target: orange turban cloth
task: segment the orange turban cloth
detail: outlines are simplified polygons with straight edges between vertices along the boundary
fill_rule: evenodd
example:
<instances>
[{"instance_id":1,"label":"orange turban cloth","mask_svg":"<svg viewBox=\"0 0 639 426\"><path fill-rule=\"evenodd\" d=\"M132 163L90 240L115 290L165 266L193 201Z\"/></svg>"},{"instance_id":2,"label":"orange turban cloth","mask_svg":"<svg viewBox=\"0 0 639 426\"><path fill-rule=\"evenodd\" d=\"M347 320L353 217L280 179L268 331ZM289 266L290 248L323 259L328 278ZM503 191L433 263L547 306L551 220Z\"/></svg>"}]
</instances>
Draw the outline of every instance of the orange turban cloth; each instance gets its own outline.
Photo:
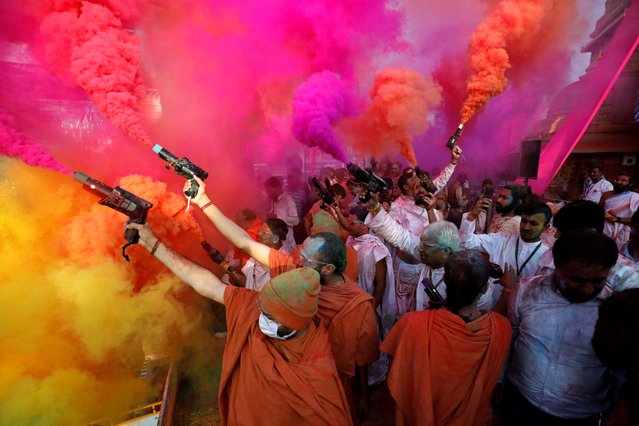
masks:
<instances>
[{"instance_id":1,"label":"orange turban cloth","mask_svg":"<svg viewBox=\"0 0 639 426\"><path fill-rule=\"evenodd\" d=\"M304 329L313 319L317 313L320 288L320 276L318 272L309 268L302 268L289 271L279 275L269 281L263 288L259 294L258 299L261 309L275 321L294 330Z\"/></svg>"},{"instance_id":2,"label":"orange turban cloth","mask_svg":"<svg viewBox=\"0 0 639 426\"><path fill-rule=\"evenodd\" d=\"M323 232L331 233L335 235L340 236L340 226L331 214L325 211L319 211L313 218L313 224L311 228L311 235Z\"/></svg>"}]
</instances>

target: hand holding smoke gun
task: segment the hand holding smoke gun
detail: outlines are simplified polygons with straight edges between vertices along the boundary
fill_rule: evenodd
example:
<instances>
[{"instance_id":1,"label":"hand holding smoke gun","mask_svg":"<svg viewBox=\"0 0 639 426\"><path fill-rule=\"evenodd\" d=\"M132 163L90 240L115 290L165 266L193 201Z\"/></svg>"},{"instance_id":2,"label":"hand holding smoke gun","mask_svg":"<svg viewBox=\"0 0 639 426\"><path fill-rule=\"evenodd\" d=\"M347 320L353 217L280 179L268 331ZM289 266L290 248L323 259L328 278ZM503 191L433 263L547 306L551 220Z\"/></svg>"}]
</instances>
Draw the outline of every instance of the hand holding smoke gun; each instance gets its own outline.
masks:
<instances>
[{"instance_id":1,"label":"hand holding smoke gun","mask_svg":"<svg viewBox=\"0 0 639 426\"><path fill-rule=\"evenodd\" d=\"M348 163L346 167L349 172L352 176L354 181L360 184L365 191L360 196L360 202L365 203L369 201L370 197L370 193L382 193L388 189L386 182L382 179L374 174L370 168L365 170L353 163Z\"/></svg>"},{"instance_id":2,"label":"hand holding smoke gun","mask_svg":"<svg viewBox=\"0 0 639 426\"><path fill-rule=\"evenodd\" d=\"M464 125L460 123L455 133L451 136L446 144L446 147L450 149L451 151L454 150L461 135L462 130Z\"/></svg>"},{"instance_id":3,"label":"hand holding smoke gun","mask_svg":"<svg viewBox=\"0 0 639 426\"><path fill-rule=\"evenodd\" d=\"M153 147L153 151L159 155L161 159L167 162L166 168L169 169L173 167L175 173L191 181L191 187L184 192L188 199L189 205L186 207L188 212L190 205L190 200L197 195L199 188L199 184L192 177L196 176L202 180L204 180L208 177L208 173L196 165L191 162L188 158L184 157L180 159L170 152L158 144Z\"/></svg>"},{"instance_id":4,"label":"hand holding smoke gun","mask_svg":"<svg viewBox=\"0 0 639 426\"><path fill-rule=\"evenodd\" d=\"M321 206L322 209L326 209L328 206L332 206L336 204L336 202L332 188L328 179L325 180L326 187L322 186L321 182L315 177L311 177L311 182L318 196L323 202Z\"/></svg>"},{"instance_id":5,"label":"hand holding smoke gun","mask_svg":"<svg viewBox=\"0 0 639 426\"><path fill-rule=\"evenodd\" d=\"M235 272L235 269L233 267L224 265L226 262L223 255L219 251L213 247L206 241L202 241L201 244L203 248L206 252L209 257L213 262L218 264L222 266L226 272L231 273Z\"/></svg>"},{"instance_id":6,"label":"hand holding smoke gun","mask_svg":"<svg viewBox=\"0 0 639 426\"><path fill-rule=\"evenodd\" d=\"M144 224L147 218L147 214L152 205L151 203L125 190L120 187L112 188L105 184L88 176L81 172L74 172L74 179L82 184L85 189L101 198L98 203L106 206L126 215L131 219L126 223L133 223ZM125 251L128 246L135 244L139 241L139 234L137 229L127 229L125 232L125 238L127 242L122 248L122 255L128 262L130 260Z\"/></svg>"}]
</instances>

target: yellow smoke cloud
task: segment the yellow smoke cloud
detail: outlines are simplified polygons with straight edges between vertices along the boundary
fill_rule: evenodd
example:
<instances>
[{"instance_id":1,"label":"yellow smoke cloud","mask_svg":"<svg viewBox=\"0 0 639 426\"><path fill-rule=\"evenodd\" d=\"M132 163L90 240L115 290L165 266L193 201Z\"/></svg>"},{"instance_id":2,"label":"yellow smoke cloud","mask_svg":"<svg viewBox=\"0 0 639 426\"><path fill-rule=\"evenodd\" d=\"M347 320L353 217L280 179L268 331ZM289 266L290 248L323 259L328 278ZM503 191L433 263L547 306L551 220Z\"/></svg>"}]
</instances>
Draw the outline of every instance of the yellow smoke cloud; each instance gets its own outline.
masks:
<instances>
[{"instance_id":1,"label":"yellow smoke cloud","mask_svg":"<svg viewBox=\"0 0 639 426\"><path fill-rule=\"evenodd\" d=\"M13 161L1 161L0 169L0 254L0 425L65 425L80 424L111 416L150 402L158 392L136 374L148 352L180 356L184 349L200 346L209 339L205 327L209 321L206 302L177 279L144 249L133 247L130 252L132 263L127 263L121 256L125 216L97 203L97 197L85 192L68 176L27 166ZM154 204L148 216L158 236L164 239L197 242L200 237L199 227L190 215L184 213L184 199L180 195L167 192L165 185L140 175L121 179L121 186Z\"/></svg>"}]
</instances>

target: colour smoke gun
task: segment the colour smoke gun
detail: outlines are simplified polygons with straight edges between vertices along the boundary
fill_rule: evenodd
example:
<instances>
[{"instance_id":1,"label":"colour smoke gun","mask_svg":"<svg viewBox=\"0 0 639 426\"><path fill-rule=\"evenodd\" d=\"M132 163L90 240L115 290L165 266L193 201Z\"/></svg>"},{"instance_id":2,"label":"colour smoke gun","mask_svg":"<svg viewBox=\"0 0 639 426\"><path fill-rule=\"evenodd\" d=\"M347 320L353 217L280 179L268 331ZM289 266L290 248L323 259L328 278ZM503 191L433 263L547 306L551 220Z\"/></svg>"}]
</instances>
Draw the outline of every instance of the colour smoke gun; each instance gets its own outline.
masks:
<instances>
[{"instance_id":1,"label":"colour smoke gun","mask_svg":"<svg viewBox=\"0 0 639 426\"><path fill-rule=\"evenodd\" d=\"M85 189L101 198L99 204L104 205L126 215L130 218L128 223L134 223L143 224L146 222L148 211L153 205L149 202L119 187L113 188L81 172L74 172L74 179L82 184ZM139 242L139 232L135 229L127 229L125 232L125 238L127 242L122 248L122 255L127 261L131 261L126 253L126 247Z\"/></svg>"},{"instance_id":2,"label":"colour smoke gun","mask_svg":"<svg viewBox=\"0 0 639 426\"><path fill-rule=\"evenodd\" d=\"M446 144L446 147L450 149L451 151L455 148L460 137L464 126L465 125L460 123L455 133L451 136Z\"/></svg>"},{"instance_id":3,"label":"colour smoke gun","mask_svg":"<svg viewBox=\"0 0 639 426\"><path fill-rule=\"evenodd\" d=\"M191 180L191 188L184 192L187 197L192 198L196 195L199 189L199 186L196 181L192 179L194 175L203 180L204 180L208 177L208 173L190 161L188 158L184 157L180 159L176 156L158 144L153 147L153 151L159 155L161 159L167 162L166 168L170 169L172 166L176 174Z\"/></svg>"}]
</instances>

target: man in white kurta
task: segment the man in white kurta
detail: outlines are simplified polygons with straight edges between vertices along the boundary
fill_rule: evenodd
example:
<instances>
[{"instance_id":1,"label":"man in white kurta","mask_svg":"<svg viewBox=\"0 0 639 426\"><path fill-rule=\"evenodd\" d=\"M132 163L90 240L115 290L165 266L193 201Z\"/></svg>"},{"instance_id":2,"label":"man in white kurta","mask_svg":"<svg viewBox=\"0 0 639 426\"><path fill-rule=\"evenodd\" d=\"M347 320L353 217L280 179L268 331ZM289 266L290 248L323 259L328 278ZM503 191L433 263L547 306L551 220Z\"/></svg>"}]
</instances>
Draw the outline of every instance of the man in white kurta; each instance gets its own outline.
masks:
<instances>
[{"instance_id":1,"label":"man in white kurta","mask_svg":"<svg viewBox=\"0 0 639 426\"><path fill-rule=\"evenodd\" d=\"M423 206L415 203L416 192L421 186L416 174L412 169L404 172L397 182L403 194L392 203L389 212L390 217L396 221L401 227L411 232L414 236L419 237L430 223L427 209ZM395 288L398 298L399 315L415 310L417 305L417 288L422 270L419 259L412 256L407 252L401 249L394 254L393 264L395 277ZM437 193L446 186L454 171L457 161L460 155L460 151L452 151L451 161L433 181ZM434 210L433 215L438 220L443 220L442 213Z\"/></svg>"},{"instance_id":2,"label":"man in white kurta","mask_svg":"<svg viewBox=\"0 0 639 426\"><path fill-rule=\"evenodd\" d=\"M460 229L460 239L463 247L468 249L475 248L481 248L489 254L491 262L498 264L504 270L509 266L515 268L517 277L521 278L534 276L538 268L539 259L550 248L541 241L541 233L548 228L551 215L550 208L545 204L536 202L525 205L522 209L520 235L505 234L501 233L479 235L474 234L475 218L481 208L479 203L470 213L464 214Z\"/></svg>"},{"instance_id":3,"label":"man in white kurta","mask_svg":"<svg viewBox=\"0 0 639 426\"><path fill-rule=\"evenodd\" d=\"M436 222L430 225L419 238L403 228L393 220L382 209L378 212L372 212L366 219L366 223L375 233L380 235L389 243L403 250L420 259L418 281L416 292L416 310L420 311L429 307L429 300L425 290L425 283L432 283L445 301L446 297L446 285L444 281L444 265L449 254L461 248L457 228L453 223L445 221ZM478 308L482 310L488 310L492 308L499 298L499 294L491 287L502 287L497 284L491 283L487 292L480 297Z\"/></svg>"},{"instance_id":4,"label":"man in white kurta","mask_svg":"<svg viewBox=\"0 0 639 426\"><path fill-rule=\"evenodd\" d=\"M597 162L589 162L588 169L589 176L584 183L582 195L581 195L580 199L599 203L600 200L603 193L613 190L613 184L604 178L602 166Z\"/></svg>"},{"instance_id":5,"label":"man in white kurta","mask_svg":"<svg viewBox=\"0 0 639 426\"><path fill-rule=\"evenodd\" d=\"M385 266L384 290L381 302L376 306L379 328L379 335L382 340L398 319L396 299L393 285L394 279L390 252L380 237L368 233L357 236L350 235L346 244L351 246L357 253L359 268L359 275L358 284L364 290L375 297L375 285L383 285L376 282L377 263L383 262ZM390 361L387 354L382 353L378 360L368 365L368 385L378 384L385 380Z\"/></svg>"},{"instance_id":6,"label":"man in white kurta","mask_svg":"<svg viewBox=\"0 0 639 426\"><path fill-rule=\"evenodd\" d=\"M620 249L630 239L630 222L633 215L639 208L639 194L631 190L630 183L630 177L624 174L620 174L616 179L613 190L603 194L600 203L604 208L606 222L604 226L604 233L614 240Z\"/></svg>"},{"instance_id":7,"label":"man in white kurta","mask_svg":"<svg viewBox=\"0 0 639 426\"><path fill-rule=\"evenodd\" d=\"M286 239L284 243L285 248L290 252L294 249L296 245L293 229L298 224L300 220L298 216L297 209L295 202L291 196L283 191L282 182L278 177L270 177L265 183L265 191L268 197L268 204L266 214L266 218L274 217L282 220L288 225L288 231Z\"/></svg>"}]
</instances>

